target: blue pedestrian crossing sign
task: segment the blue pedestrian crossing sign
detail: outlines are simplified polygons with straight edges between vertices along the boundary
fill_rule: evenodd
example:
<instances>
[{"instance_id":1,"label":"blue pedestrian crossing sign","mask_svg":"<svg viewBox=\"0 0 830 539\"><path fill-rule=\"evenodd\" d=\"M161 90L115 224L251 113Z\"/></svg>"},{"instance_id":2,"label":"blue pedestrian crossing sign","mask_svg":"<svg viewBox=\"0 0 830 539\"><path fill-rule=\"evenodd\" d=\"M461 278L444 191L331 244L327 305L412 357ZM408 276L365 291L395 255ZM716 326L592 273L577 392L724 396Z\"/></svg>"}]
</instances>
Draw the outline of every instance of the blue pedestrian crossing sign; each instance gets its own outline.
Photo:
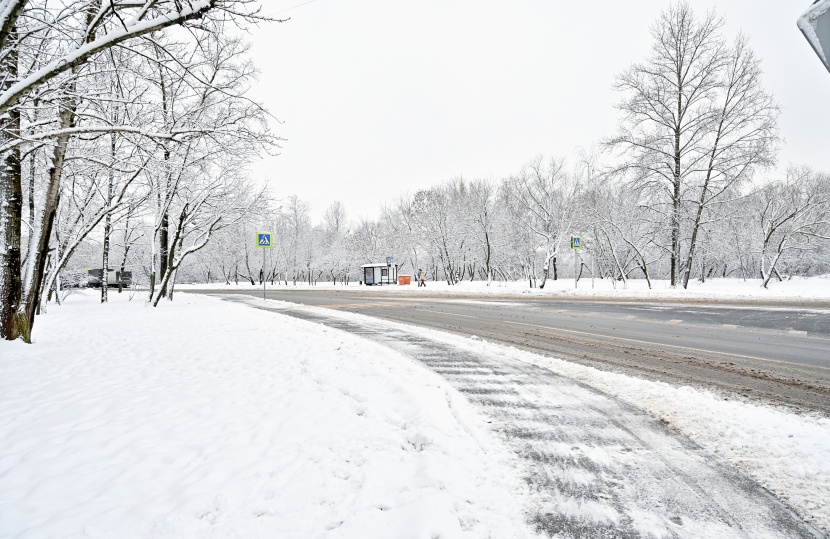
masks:
<instances>
[{"instance_id":1,"label":"blue pedestrian crossing sign","mask_svg":"<svg viewBox=\"0 0 830 539\"><path fill-rule=\"evenodd\" d=\"M259 248L268 249L272 248L272 237L271 233L257 233L257 247Z\"/></svg>"},{"instance_id":2,"label":"blue pedestrian crossing sign","mask_svg":"<svg viewBox=\"0 0 830 539\"><path fill-rule=\"evenodd\" d=\"M571 239L571 249L574 250L580 250L583 248L581 236L572 236Z\"/></svg>"}]
</instances>

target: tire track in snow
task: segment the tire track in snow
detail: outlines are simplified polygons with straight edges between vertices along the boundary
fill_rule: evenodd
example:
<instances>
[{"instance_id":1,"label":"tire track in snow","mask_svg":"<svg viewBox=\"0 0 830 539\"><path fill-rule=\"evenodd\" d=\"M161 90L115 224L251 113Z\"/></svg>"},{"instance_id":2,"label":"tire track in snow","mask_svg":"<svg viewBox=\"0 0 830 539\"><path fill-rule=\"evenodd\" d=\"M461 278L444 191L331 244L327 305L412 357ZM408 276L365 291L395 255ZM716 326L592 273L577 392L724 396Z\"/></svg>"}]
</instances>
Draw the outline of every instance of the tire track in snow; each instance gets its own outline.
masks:
<instances>
[{"instance_id":1,"label":"tire track in snow","mask_svg":"<svg viewBox=\"0 0 830 539\"><path fill-rule=\"evenodd\" d=\"M666 426L637 409L588 386L538 367L496 355L478 354L421 336L415 331L405 331L348 315L325 315L302 308L277 307L270 310L356 334L381 343L420 362L446 379L487 417L493 429L522 462L530 495L528 520L539 531L555 537L591 538L700 537L739 538L810 538L826 536L801 520L792 510L736 468L724 463L689 439L671 432ZM240 298L224 298L264 308Z\"/></svg>"}]
</instances>

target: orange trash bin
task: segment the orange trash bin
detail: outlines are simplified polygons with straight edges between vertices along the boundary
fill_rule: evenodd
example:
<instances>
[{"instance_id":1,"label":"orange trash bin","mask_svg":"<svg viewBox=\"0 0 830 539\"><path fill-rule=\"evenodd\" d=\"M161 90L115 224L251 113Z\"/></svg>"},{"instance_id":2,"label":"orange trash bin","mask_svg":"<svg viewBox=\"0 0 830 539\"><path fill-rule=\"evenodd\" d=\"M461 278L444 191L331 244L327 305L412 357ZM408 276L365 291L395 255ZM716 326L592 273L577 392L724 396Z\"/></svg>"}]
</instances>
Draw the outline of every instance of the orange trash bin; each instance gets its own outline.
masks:
<instances>
[{"instance_id":1,"label":"orange trash bin","mask_svg":"<svg viewBox=\"0 0 830 539\"><path fill-rule=\"evenodd\" d=\"M411 285L411 276L409 275L399 275L398 278L398 284L401 285Z\"/></svg>"}]
</instances>

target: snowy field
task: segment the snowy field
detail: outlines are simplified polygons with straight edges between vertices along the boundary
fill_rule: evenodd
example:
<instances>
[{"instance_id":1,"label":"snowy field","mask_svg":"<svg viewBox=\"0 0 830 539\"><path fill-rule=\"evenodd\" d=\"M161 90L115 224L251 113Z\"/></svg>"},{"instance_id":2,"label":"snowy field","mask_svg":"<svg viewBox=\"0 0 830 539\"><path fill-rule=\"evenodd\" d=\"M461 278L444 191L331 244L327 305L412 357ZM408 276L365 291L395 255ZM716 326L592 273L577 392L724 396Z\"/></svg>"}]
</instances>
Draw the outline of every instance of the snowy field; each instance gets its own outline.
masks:
<instances>
[{"instance_id":1,"label":"snowy field","mask_svg":"<svg viewBox=\"0 0 830 539\"><path fill-rule=\"evenodd\" d=\"M592 282L590 278L582 278L575 289L573 279L548 280L544 289L530 289L526 281L514 282L493 281L489 287L485 281L465 281L451 287L445 282L427 282L426 288L420 288L414 283L408 286L362 286L355 282L348 286L334 285L330 282L320 282L315 286L310 286L306 283L274 285L266 284L267 288L279 290L288 288L345 290L379 294L416 293L421 294L502 296L579 297L603 299L704 300L708 299L748 301L830 301L830 275L808 278L794 278L780 282L771 282L769 289L763 289L761 279L711 279L704 283L690 281L688 289L671 288L667 280L654 280L650 290L645 280L629 280L626 284L605 279L596 279ZM182 290L195 289L234 290L262 289L262 285L254 286L240 282L240 285L219 283L203 284L178 284L176 288Z\"/></svg>"},{"instance_id":2,"label":"snowy field","mask_svg":"<svg viewBox=\"0 0 830 539\"><path fill-rule=\"evenodd\" d=\"M439 377L410 360L371 342L312 324L210 298L183 295L152 310L138 297L126 303L127 294L111 294L111 304L101 306L95 293L73 294L64 307L51 306L48 315L38 318L34 344L0 342L0 536L27 538L59 537L380 538L530 537L521 505L525 489L505 452L461 395Z\"/></svg>"},{"instance_id":3,"label":"snowy field","mask_svg":"<svg viewBox=\"0 0 830 539\"><path fill-rule=\"evenodd\" d=\"M461 394L440 377L410 359L364 339L302 321L206 297L183 294L153 310L140 297L112 294L112 303L101 306L94 291L72 295L64 307L51 306L47 315L38 318L34 346L0 341L0 537L415 537L533 537L524 522L528 493L514 459ZM826 531L830 527L830 419L726 399L718 394L606 372L469 338L418 328L420 334L464 348L536 364L616 396L644 410L744 470ZM360 315L253 299L251 302L364 320Z\"/></svg>"}]
</instances>

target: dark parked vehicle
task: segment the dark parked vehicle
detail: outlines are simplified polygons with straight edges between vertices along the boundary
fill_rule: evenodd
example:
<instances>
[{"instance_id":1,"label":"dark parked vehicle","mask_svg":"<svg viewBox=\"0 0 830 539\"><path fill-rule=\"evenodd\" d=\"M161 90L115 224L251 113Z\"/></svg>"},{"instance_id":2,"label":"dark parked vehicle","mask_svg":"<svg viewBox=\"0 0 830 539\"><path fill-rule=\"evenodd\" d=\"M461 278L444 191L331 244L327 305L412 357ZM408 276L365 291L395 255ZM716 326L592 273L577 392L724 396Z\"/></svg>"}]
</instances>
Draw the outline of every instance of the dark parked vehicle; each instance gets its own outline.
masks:
<instances>
[{"instance_id":1,"label":"dark parked vehicle","mask_svg":"<svg viewBox=\"0 0 830 539\"><path fill-rule=\"evenodd\" d=\"M119 281L123 287L129 287L132 283L132 272L127 271L122 272L110 269L107 272L107 281L108 287L113 286L118 286ZM88 269L87 287L98 288L102 287L103 270L101 269Z\"/></svg>"}]
</instances>

